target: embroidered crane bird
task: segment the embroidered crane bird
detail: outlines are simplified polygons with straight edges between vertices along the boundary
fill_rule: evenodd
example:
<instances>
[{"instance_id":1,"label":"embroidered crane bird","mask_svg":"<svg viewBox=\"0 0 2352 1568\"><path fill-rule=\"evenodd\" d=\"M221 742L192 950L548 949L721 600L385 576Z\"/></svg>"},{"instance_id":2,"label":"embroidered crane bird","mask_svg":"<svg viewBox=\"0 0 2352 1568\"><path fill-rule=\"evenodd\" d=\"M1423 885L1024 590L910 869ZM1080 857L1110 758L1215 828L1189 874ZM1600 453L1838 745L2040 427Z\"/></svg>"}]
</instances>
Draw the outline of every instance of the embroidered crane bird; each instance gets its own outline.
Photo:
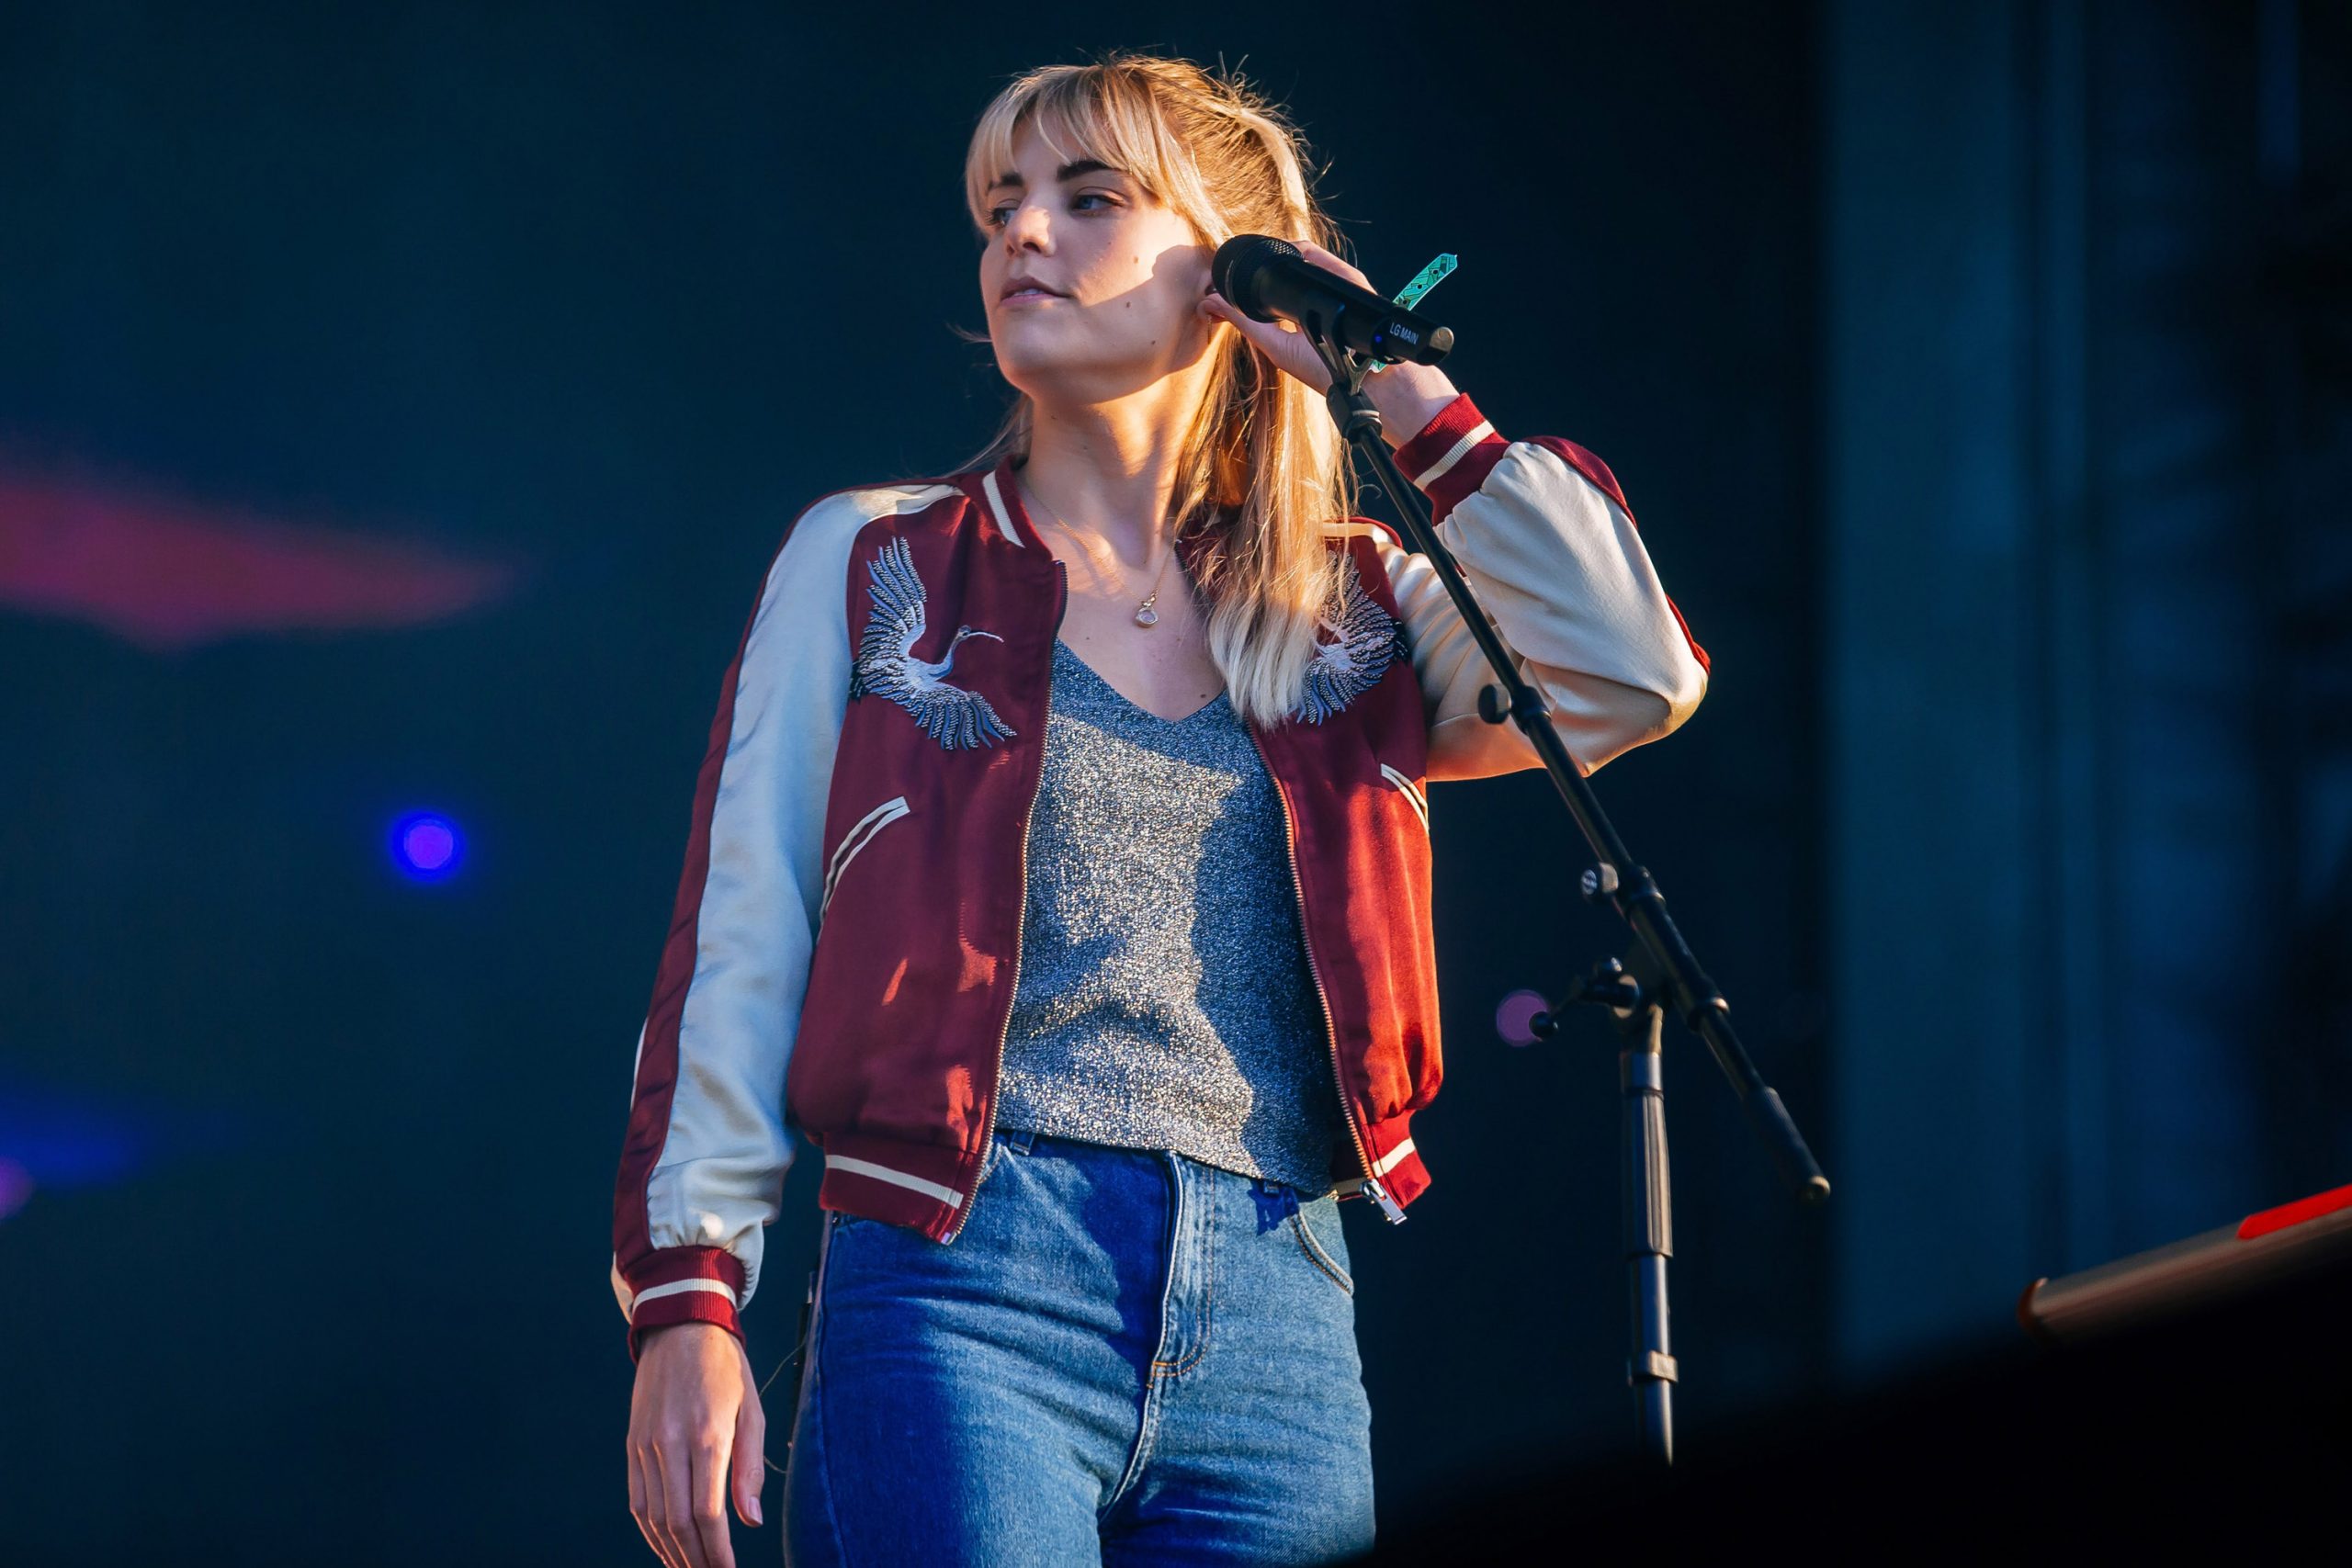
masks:
<instances>
[{"instance_id":1,"label":"embroidered crane bird","mask_svg":"<svg viewBox=\"0 0 2352 1568\"><path fill-rule=\"evenodd\" d=\"M1409 658L1409 649L1402 627L1364 588L1352 558L1347 559L1337 620L1319 623L1334 638L1321 645L1305 678L1304 694L1293 716L1317 725L1348 706L1355 698L1376 684L1393 661Z\"/></svg>"},{"instance_id":2,"label":"embroidered crane bird","mask_svg":"<svg viewBox=\"0 0 2352 1568\"><path fill-rule=\"evenodd\" d=\"M913 658L912 649L924 634L927 621L922 581L913 567L907 540L899 537L885 545L869 565L871 613L862 632L852 674L850 695L856 698L870 691L903 706L927 734L947 750L989 745L1015 735L980 694L944 682L962 640L976 637L1002 640L997 634L961 626L941 660L933 663Z\"/></svg>"}]
</instances>

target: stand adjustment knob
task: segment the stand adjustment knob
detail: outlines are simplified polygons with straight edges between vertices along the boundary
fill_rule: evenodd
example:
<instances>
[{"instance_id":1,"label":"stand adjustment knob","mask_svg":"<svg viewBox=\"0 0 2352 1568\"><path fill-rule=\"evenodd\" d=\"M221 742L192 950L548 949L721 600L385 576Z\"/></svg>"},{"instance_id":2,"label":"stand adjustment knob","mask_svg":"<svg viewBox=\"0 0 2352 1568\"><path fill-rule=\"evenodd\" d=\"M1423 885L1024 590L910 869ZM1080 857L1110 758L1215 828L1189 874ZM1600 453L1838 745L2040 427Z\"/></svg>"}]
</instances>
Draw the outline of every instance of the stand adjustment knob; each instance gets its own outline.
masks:
<instances>
[{"instance_id":1,"label":"stand adjustment knob","mask_svg":"<svg viewBox=\"0 0 2352 1568\"><path fill-rule=\"evenodd\" d=\"M1480 687L1477 705L1480 716L1488 724L1500 725L1510 718L1510 708L1507 696L1499 685L1489 683Z\"/></svg>"},{"instance_id":2,"label":"stand adjustment knob","mask_svg":"<svg viewBox=\"0 0 2352 1568\"><path fill-rule=\"evenodd\" d=\"M1620 886L1618 874L1613 865L1603 863L1589 868L1582 874L1579 886L1582 895L1588 901L1598 902L1616 893Z\"/></svg>"}]
</instances>

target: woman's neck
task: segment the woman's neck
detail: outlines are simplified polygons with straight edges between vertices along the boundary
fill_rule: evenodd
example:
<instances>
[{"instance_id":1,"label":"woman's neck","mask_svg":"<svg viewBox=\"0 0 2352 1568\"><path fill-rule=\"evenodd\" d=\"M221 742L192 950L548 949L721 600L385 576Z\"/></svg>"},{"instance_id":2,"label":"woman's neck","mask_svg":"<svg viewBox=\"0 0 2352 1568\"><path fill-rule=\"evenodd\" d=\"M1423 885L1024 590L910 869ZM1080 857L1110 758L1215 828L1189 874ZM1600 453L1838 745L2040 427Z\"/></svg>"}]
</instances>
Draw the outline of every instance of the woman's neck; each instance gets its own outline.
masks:
<instances>
[{"instance_id":1,"label":"woman's neck","mask_svg":"<svg viewBox=\"0 0 2352 1568\"><path fill-rule=\"evenodd\" d=\"M1129 396L1102 403L1057 404L1034 399L1030 447L1021 481L1071 534L1100 537L1122 561L1136 567L1158 561L1163 549L1183 441L1199 406L1204 378L1181 373L1167 377Z\"/></svg>"}]
</instances>

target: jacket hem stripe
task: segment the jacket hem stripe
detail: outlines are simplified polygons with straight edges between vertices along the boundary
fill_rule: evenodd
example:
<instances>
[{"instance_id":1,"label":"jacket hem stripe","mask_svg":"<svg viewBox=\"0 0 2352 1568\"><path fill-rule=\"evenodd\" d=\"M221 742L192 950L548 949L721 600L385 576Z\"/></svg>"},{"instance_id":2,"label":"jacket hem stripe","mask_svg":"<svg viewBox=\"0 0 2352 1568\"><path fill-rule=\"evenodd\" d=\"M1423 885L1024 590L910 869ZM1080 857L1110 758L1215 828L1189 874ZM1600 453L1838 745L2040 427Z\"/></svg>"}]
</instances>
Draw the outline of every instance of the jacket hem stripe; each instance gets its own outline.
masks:
<instances>
[{"instance_id":1,"label":"jacket hem stripe","mask_svg":"<svg viewBox=\"0 0 2352 1568\"><path fill-rule=\"evenodd\" d=\"M847 1156L829 1154L826 1162L829 1168L861 1176L916 1191L953 1208L961 1207L964 1195L950 1187L868 1161Z\"/></svg>"}]
</instances>

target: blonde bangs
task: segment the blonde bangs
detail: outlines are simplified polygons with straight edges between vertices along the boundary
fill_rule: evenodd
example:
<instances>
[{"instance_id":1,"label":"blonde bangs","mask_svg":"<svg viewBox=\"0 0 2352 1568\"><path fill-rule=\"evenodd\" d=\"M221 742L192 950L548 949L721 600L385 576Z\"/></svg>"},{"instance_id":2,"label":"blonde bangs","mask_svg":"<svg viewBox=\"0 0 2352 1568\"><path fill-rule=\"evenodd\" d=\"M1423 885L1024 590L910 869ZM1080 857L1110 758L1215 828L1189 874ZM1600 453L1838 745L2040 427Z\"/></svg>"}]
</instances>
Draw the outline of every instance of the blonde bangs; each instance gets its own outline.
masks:
<instances>
[{"instance_id":1,"label":"blonde bangs","mask_svg":"<svg viewBox=\"0 0 2352 1568\"><path fill-rule=\"evenodd\" d=\"M1325 616L1340 591L1346 557L1327 545L1328 530L1353 513L1353 479L1344 447L1318 394L1262 365L1246 340L1227 324L1216 325L1213 372L1193 427L1183 434L1172 513L1179 534L1206 536L1195 582L1207 612L1207 644L1236 710L1261 727L1280 723L1296 708ZM1014 80L989 104L975 128L965 167L967 209L985 233L988 194L1013 166L1012 146L1023 126L1034 126L1060 164L1093 159L1135 179L1151 197L1182 215L1211 248L1241 231L1307 239L1338 251L1341 236L1313 200L1298 134L1241 80L1167 57L1122 53L1091 65L1047 66ZM980 461L1026 457L1032 411L1023 396Z\"/></svg>"},{"instance_id":2,"label":"blonde bangs","mask_svg":"<svg viewBox=\"0 0 2352 1568\"><path fill-rule=\"evenodd\" d=\"M1059 164L1091 159L1133 177L1156 199L1174 207L1163 134L1148 95L1123 82L1090 83L1079 67L1025 76L989 106L975 131L966 167L967 205L976 224L986 225L986 194L1014 166L1013 145L1023 127L1033 125Z\"/></svg>"}]
</instances>

